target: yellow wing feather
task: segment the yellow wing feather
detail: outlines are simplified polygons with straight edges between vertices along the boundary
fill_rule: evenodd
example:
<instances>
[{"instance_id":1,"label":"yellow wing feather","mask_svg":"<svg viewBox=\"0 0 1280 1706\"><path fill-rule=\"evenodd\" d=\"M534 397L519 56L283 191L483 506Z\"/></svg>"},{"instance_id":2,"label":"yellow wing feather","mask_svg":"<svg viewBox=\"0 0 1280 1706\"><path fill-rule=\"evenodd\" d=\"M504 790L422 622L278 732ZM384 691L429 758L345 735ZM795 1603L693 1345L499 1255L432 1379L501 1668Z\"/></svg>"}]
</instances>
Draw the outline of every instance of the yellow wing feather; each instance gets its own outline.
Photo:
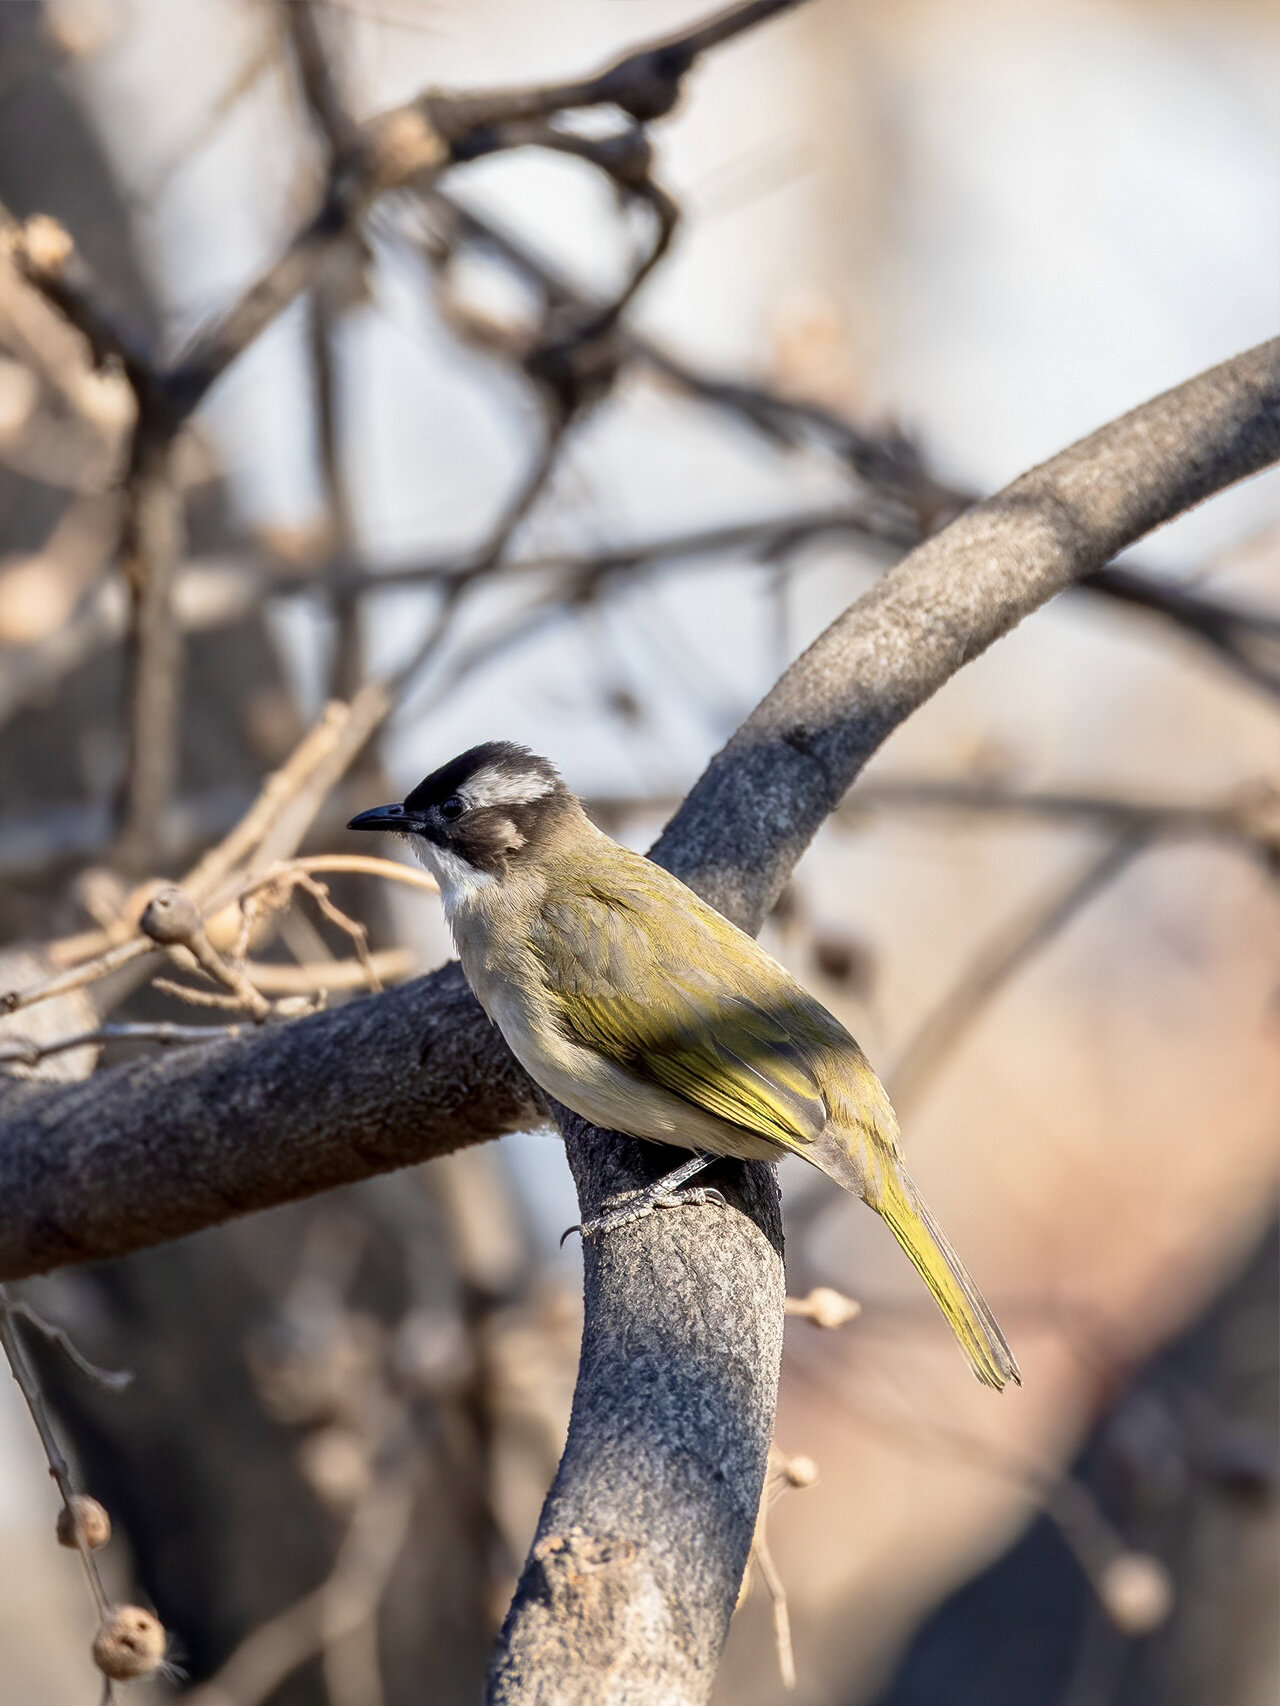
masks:
<instances>
[{"instance_id":1,"label":"yellow wing feather","mask_svg":"<svg viewBox=\"0 0 1280 1706\"><path fill-rule=\"evenodd\" d=\"M803 1150L822 1134L830 1117L819 1077L820 1059L838 1039L857 1047L830 1016L749 939L667 875L637 857L636 863L671 885L677 899L651 882L636 884L629 871L626 898L587 887L544 908L547 928L533 940L535 950L552 962L547 981L558 1022L567 1035L717 1117L786 1148ZM655 977L654 942L670 949ZM702 940L707 929L714 932L713 944Z\"/></svg>"}]
</instances>

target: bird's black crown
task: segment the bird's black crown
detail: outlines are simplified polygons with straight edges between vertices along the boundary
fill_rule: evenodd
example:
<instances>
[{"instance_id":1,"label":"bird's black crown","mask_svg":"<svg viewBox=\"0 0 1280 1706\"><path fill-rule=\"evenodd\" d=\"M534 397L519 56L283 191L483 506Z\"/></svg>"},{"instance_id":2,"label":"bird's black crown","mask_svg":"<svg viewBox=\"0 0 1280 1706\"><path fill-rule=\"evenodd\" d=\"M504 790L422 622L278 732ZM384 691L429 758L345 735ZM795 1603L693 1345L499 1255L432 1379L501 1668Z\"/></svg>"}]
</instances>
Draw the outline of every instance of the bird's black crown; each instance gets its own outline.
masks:
<instances>
[{"instance_id":1,"label":"bird's black crown","mask_svg":"<svg viewBox=\"0 0 1280 1706\"><path fill-rule=\"evenodd\" d=\"M567 791L551 761L514 742L493 741L474 746L427 776L405 797L404 806L418 814L459 794L471 806L520 806Z\"/></svg>"}]
</instances>

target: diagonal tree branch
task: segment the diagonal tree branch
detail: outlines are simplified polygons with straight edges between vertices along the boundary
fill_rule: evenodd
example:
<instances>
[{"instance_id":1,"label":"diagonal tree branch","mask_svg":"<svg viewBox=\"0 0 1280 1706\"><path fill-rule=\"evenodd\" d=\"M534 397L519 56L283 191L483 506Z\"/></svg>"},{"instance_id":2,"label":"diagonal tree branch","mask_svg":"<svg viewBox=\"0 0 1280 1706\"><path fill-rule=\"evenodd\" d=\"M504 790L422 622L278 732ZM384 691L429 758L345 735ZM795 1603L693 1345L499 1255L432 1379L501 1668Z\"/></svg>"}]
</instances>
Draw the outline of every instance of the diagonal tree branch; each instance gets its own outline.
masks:
<instances>
[{"instance_id":1,"label":"diagonal tree branch","mask_svg":"<svg viewBox=\"0 0 1280 1706\"><path fill-rule=\"evenodd\" d=\"M696 1703L708 1697L749 1546L765 1468L780 1353L783 1294L776 1187L766 1166L725 1166L717 1179L732 1203L658 1215L587 1251L583 1357L568 1444L500 1645L492 1680L493 1701ZM918 548L839 618L792 667L712 763L653 852L744 927L755 929L812 835L889 732L970 659L1042 603L1156 526L1280 457L1280 339L1239 356L1133 411L1031 472ZM100 1075L89 1088L16 1083L0 1093L0 1277L121 1251L496 1134L534 1118L537 1102L450 967L404 990L259 1035ZM584 1215L662 1166L661 1151L561 1116Z\"/></svg>"},{"instance_id":2,"label":"diagonal tree branch","mask_svg":"<svg viewBox=\"0 0 1280 1706\"><path fill-rule=\"evenodd\" d=\"M1048 599L1103 566L1112 556L1214 493L1280 459L1280 342L1278 338L1225 362L1110 423L971 509L910 553L827 629L780 680L705 771L653 853L740 923L757 927L814 833L888 734L960 668Z\"/></svg>"}]
</instances>

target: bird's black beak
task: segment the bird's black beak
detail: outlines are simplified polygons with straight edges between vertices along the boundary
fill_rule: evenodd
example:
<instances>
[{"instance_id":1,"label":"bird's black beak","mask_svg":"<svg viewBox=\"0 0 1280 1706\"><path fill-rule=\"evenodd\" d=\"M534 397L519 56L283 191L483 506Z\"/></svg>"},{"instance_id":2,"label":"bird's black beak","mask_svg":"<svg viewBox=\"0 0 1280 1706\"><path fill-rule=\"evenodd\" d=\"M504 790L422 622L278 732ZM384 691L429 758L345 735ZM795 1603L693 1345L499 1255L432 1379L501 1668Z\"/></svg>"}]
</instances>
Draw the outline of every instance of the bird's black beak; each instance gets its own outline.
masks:
<instances>
[{"instance_id":1,"label":"bird's black beak","mask_svg":"<svg viewBox=\"0 0 1280 1706\"><path fill-rule=\"evenodd\" d=\"M366 810L349 821L348 828L354 830L388 830L404 832L415 828L415 820L402 804L394 803Z\"/></svg>"}]
</instances>

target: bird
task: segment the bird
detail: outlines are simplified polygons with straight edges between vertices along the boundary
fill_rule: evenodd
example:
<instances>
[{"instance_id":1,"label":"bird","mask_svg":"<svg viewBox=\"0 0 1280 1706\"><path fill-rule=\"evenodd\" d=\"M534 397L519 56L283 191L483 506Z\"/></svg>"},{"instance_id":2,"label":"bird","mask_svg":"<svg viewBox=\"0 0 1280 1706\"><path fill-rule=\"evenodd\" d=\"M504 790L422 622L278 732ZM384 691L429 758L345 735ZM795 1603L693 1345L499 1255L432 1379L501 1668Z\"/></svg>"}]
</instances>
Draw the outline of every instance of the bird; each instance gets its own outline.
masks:
<instances>
[{"instance_id":1,"label":"bird","mask_svg":"<svg viewBox=\"0 0 1280 1706\"><path fill-rule=\"evenodd\" d=\"M431 773L399 802L363 811L348 827L403 835L439 884L443 907L469 986L526 1071L550 1096L598 1127L693 1151L690 1160L581 1228L584 1237L614 1232L654 1210L720 1196L687 1182L720 1157L774 1162L793 1154L818 1168L883 1217L932 1294L980 1381L998 1390L1022 1376L994 1315L924 1202L904 1165L894 1108L865 1055L846 1028L757 943L671 873L616 842L594 825L551 761L514 742L491 741L473 747Z\"/></svg>"}]
</instances>

